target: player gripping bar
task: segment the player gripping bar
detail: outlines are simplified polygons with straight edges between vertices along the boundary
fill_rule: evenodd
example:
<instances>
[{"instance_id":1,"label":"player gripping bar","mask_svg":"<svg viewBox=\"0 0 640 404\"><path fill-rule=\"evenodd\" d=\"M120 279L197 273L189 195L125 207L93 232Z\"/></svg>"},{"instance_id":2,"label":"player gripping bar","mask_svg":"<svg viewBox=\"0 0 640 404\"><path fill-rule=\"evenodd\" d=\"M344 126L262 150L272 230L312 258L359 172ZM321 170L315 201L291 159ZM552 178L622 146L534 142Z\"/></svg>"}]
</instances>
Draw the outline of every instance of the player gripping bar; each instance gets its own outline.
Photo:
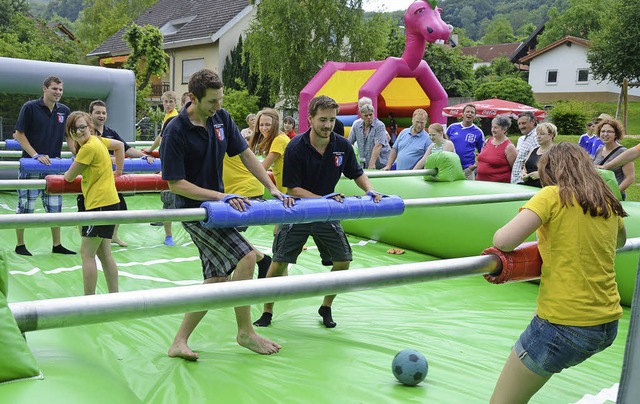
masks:
<instances>
[{"instance_id":1,"label":"player gripping bar","mask_svg":"<svg viewBox=\"0 0 640 404\"><path fill-rule=\"evenodd\" d=\"M30 158L20 158L20 173L34 173L57 174L66 172L72 164L73 159L51 159L51 165L45 165L36 159ZM161 171L161 163L159 159L154 160L154 162L150 164L145 159L125 159L124 164L124 172L157 172Z\"/></svg>"},{"instance_id":2,"label":"player gripping bar","mask_svg":"<svg viewBox=\"0 0 640 404\"><path fill-rule=\"evenodd\" d=\"M531 280L540 278L541 273L542 259L538 251L537 242L528 242L522 244L510 252L504 252L494 247L491 247L483 251L482 255L495 255L499 257L502 264L502 269L483 276L490 282L496 284Z\"/></svg>"},{"instance_id":3,"label":"player gripping bar","mask_svg":"<svg viewBox=\"0 0 640 404\"><path fill-rule=\"evenodd\" d=\"M245 212L240 212L225 202L205 202L200 206L205 209L207 219L201 222L206 228L226 228L230 227L273 224L288 224L314 222L324 222L351 219L369 218L401 215L404 211L404 203L400 196L383 196L379 203L374 202L372 196L354 197L343 198L343 202L338 202L333 199L317 198L298 199L293 207L285 208L282 201L276 200L270 200L262 202L252 201Z\"/></svg>"}]
</instances>

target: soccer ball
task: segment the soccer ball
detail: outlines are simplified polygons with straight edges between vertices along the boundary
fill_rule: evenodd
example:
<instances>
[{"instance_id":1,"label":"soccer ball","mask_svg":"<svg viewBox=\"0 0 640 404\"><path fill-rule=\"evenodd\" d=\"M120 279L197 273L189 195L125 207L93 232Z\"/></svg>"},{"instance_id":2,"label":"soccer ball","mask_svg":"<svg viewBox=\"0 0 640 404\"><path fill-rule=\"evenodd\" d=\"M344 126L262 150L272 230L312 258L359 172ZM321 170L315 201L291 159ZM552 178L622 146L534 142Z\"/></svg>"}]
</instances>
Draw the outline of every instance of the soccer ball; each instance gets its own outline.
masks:
<instances>
[{"instance_id":1,"label":"soccer ball","mask_svg":"<svg viewBox=\"0 0 640 404\"><path fill-rule=\"evenodd\" d=\"M405 349L396 354L392 362L392 370L394 375L402 384L412 386L416 385L423 381L427 375L428 371L428 364L426 358L420 352L410 349Z\"/></svg>"}]
</instances>

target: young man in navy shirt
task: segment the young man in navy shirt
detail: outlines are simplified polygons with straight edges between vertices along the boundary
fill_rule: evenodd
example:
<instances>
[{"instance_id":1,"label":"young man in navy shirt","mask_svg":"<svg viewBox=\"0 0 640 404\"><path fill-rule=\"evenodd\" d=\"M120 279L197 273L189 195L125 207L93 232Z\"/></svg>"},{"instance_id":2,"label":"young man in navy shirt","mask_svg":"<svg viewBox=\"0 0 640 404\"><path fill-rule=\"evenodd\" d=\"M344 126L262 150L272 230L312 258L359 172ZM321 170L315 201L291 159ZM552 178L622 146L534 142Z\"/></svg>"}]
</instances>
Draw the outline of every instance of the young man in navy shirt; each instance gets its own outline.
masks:
<instances>
[{"instance_id":1,"label":"young man in navy shirt","mask_svg":"<svg viewBox=\"0 0 640 404\"><path fill-rule=\"evenodd\" d=\"M283 183L291 196L305 198L332 198L341 203L344 195L335 193L335 188L342 174L351 179L377 203L383 197L376 192L357 160L353 149L349 141L333 132L339 107L336 101L326 96L318 96L311 100L308 111L309 129L304 133L294 137L286 148L283 173ZM317 245L324 265L332 265L332 271L347 270L352 259L352 251L340 222L327 222L280 225L273 244L273 260L266 277L284 276L289 263L295 264L308 237L312 236ZM322 318L325 326L332 329L337 324L332 320L331 305L336 295L324 296L324 301L318 312ZM270 326L274 303L267 303L264 307L263 316L253 324L259 326Z\"/></svg>"},{"instance_id":2,"label":"young man in navy shirt","mask_svg":"<svg viewBox=\"0 0 640 404\"><path fill-rule=\"evenodd\" d=\"M167 180L171 191L175 194L175 208L198 208L203 201L225 201L238 211L245 211L249 200L243 197L223 193L222 168L225 153L231 156L239 155L244 165L276 198L284 201L285 206L291 206L293 200L280 193L257 158L248 148L247 144L228 112L221 108L223 85L218 75L209 69L202 69L191 76L188 86L191 100L166 127L160 149L163 179ZM197 222L183 222L183 226L199 249L205 284L228 281L233 271L233 280L252 279L257 256L251 245L235 228L209 229ZM256 334L250 320L250 306L235 307L238 331L236 340L240 345L258 353L267 355L279 352L280 345ZM207 312L186 313L183 321L168 352L169 356L194 361L200 356L187 345L187 340Z\"/></svg>"},{"instance_id":3,"label":"young man in navy shirt","mask_svg":"<svg viewBox=\"0 0 640 404\"><path fill-rule=\"evenodd\" d=\"M63 93L63 83L61 79L52 75L45 79L43 85L43 98L26 102L22 107L18 117L13 136L20 144L23 150L22 158L33 158L46 165L51 165L51 158L60 158L62 146L65 135L65 124L70 111L67 106L59 102ZM41 196L46 213L60 213L62 206L62 195L50 195L41 190L18 190L18 203L16 214L34 213L36 199ZM77 254L61 245L60 227L51 227L53 243L52 252L62 254ZM28 256L32 255L26 248L24 237L24 229L16 229L17 244L14 251L18 254ZM19 173L19 179L42 179L47 174L37 173L33 174L25 173Z\"/></svg>"}]
</instances>

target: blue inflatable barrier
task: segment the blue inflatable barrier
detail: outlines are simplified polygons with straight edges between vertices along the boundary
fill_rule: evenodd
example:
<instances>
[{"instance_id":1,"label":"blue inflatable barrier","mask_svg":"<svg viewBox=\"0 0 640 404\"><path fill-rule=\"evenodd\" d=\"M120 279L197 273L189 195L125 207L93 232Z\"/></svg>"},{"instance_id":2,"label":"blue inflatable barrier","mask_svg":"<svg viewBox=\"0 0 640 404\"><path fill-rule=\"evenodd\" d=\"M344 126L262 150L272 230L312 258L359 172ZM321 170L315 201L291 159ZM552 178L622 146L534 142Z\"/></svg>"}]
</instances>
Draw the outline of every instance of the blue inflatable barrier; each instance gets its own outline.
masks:
<instances>
[{"instance_id":1,"label":"blue inflatable barrier","mask_svg":"<svg viewBox=\"0 0 640 404\"><path fill-rule=\"evenodd\" d=\"M200 206L207 210L207 219L201 222L206 228L226 228L230 227L275 224L294 223L324 222L341 220L393 216L402 215L405 207L402 198L393 195L383 197L381 201L376 204L370 196L344 198L343 202L338 202L333 199L317 198L310 198L298 199L293 207L285 208L282 201L276 200L268 200L263 202L252 201L246 212L240 212L225 202L205 202Z\"/></svg>"},{"instance_id":2,"label":"blue inflatable barrier","mask_svg":"<svg viewBox=\"0 0 640 404\"><path fill-rule=\"evenodd\" d=\"M20 173L62 174L68 170L72 163L73 159L51 159L51 165L46 165L33 158L20 158ZM153 163L149 164L146 159L125 159L124 164L124 173L161 172L161 163L160 159L155 159Z\"/></svg>"},{"instance_id":3,"label":"blue inflatable barrier","mask_svg":"<svg viewBox=\"0 0 640 404\"><path fill-rule=\"evenodd\" d=\"M17 140L13 139L6 139L5 142L5 149L8 150L17 150L21 151L23 150L20 144Z\"/></svg>"}]
</instances>

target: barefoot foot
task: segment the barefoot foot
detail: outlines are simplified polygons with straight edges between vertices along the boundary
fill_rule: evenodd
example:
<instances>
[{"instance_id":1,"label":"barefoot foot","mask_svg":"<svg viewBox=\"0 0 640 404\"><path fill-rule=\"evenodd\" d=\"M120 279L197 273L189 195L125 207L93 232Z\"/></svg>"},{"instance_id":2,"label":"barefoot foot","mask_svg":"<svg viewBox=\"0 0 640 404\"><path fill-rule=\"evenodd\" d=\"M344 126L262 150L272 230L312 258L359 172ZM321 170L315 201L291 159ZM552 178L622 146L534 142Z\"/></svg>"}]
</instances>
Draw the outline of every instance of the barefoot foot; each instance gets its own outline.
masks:
<instances>
[{"instance_id":1,"label":"barefoot foot","mask_svg":"<svg viewBox=\"0 0 640 404\"><path fill-rule=\"evenodd\" d=\"M248 333L238 333L237 340L238 344L257 353L265 355L269 355L277 353L281 349L280 345L274 342L264 338L260 336L254 332Z\"/></svg>"},{"instance_id":2,"label":"barefoot foot","mask_svg":"<svg viewBox=\"0 0 640 404\"><path fill-rule=\"evenodd\" d=\"M114 243L121 247L128 247L128 243L118 238L114 237L113 239L112 237L112 243Z\"/></svg>"},{"instance_id":3,"label":"barefoot foot","mask_svg":"<svg viewBox=\"0 0 640 404\"><path fill-rule=\"evenodd\" d=\"M198 353L193 351L185 344L178 344L174 343L170 348L168 352L168 357L175 357L184 359L190 361L196 361L199 357Z\"/></svg>"}]
</instances>

